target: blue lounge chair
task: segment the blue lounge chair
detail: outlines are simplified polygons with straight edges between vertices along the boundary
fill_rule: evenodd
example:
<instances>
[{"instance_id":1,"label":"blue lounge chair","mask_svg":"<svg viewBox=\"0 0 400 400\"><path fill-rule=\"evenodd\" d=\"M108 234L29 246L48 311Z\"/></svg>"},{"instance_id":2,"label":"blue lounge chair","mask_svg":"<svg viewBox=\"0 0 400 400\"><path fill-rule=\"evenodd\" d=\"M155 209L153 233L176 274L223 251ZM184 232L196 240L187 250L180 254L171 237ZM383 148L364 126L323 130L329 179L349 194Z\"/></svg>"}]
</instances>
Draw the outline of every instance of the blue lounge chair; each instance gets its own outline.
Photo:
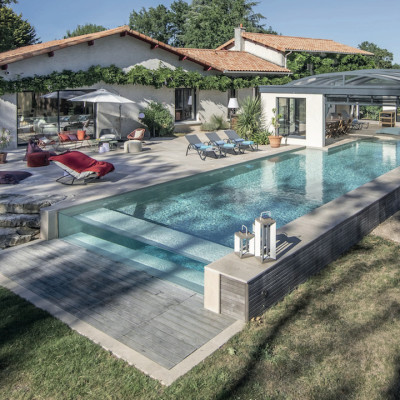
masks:
<instances>
[{"instance_id":1,"label":"blue lounge chair","mask_svg":"<svg viewBox=\"0 0 400 400\"><path fill-rule=\"evenodd\" d=\"M245 148L250 149L253 151L258 150L258 143L255 142L250 140L246 140L242 138L233 130L226 130L224 131L228 138L230 143L234 143L238 145L240 149L241 148Z\"/></svg>"},{"instance_id":2,"label":"blue lounge chair","mask_svg":"<svg viewBox=\"0 0 400 400\"><path fill-rule=\"evenodd\" d=\"M227 151L228 152L235 154L242 152L240 148L237 144L233 143L228 143L223 140L218 136L216 132L209 132L211 133L206 133L206 135L210 141L209 143L212 145L216 146L226 155Z\"/></svg>"},{"instance_id":3,"label":"blue lounge chair","mask_svg":"<svg viewBox=\"0 0 400 400\"><path fill-rule=\"evenodd\" d=\"M195 134L191 134L189 135L185 135L185 137L189 143L189 144L186 151L186 157L188 154L189 150L193 149L194 151L195 149L202 160L205 160L207 156L217 158L221 157L221 150L211 145L203 143L200 140Z\"/></svg>"}]
</instances>

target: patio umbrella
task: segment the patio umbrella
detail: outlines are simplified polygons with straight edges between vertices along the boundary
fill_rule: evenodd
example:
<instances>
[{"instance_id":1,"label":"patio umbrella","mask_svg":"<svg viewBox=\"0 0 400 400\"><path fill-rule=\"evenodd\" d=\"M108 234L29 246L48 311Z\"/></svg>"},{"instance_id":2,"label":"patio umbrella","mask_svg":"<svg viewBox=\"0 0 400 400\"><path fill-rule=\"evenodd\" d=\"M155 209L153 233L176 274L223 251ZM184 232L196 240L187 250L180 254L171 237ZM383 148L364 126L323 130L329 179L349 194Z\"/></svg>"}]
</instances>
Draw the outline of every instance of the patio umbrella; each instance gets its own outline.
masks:
<instances>
[{"instance_id":1,"label":"patio umbrella","mask_svg":"<svg viewBox=\"0 0 400 400\"><path fill-rule=\"evenodd\" d=\"M98 89L98 90L79 96L68 99L68 101L91 102L96 104L101 103L119 103L119 133L121 130L121 105L129 103L135 103L131 100L114 93L110 92L105 89Z\"/></svg>"}]
</instances>

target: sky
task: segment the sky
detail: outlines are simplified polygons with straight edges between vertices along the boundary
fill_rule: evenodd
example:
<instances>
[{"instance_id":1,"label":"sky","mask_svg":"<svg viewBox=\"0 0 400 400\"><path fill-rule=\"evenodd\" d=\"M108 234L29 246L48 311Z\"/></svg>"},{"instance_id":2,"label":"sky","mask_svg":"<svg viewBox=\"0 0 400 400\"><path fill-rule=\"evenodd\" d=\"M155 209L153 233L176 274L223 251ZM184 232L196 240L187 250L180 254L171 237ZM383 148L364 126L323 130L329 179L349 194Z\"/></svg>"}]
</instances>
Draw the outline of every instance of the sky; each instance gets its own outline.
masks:
<instances>
[{"instance_id":1,"label":"sky","mask_svg":"<svg viewBox=\"0 0 400 400\"><path fill-rule=\"evenodd\" d=\"M355 47L365 41L371 42L392 52L394 56L394 62L400 64L400 0L392 0L381 1L373 0L335 0L331 1L317 0L271 0L259 2L253 10L267 18L263 22L282 35L314 38L329 39ZM35 27L37 35L42 42L62 38L68 30L72 31L79 25L90 23L110 28L129 24L129 15L134 10L138 12L143 8L155 7L159 4L163 4L168 8L172 1L148 0L70 0L66 1L54 0L18 0L18 4L11 5L14 10Z\"/></svg>"}]
</instances>

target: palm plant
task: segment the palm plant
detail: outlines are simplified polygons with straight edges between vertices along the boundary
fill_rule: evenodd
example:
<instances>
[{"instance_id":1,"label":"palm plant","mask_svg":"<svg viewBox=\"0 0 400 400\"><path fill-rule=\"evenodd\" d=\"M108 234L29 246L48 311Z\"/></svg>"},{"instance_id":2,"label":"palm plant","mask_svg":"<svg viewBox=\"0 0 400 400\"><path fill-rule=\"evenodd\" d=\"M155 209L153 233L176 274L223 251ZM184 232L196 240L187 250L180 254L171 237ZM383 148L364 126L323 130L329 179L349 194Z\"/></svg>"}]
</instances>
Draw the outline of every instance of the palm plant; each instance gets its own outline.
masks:
<instances>
[{"instance_id":1,"label":"palm plant","mask_svg":"<svg viewBox=\"0 0 400 400\"><path fill-rule=\"evenodd\" d=\"M261 118L262 114L261 107L261 102L259 97L254 98L250 97L245 98L241 105L239 113L237 117L236 129L239 135L247 139L252 139L253 137L258 135L261 130Z\"/></svg>"}]
</instances>

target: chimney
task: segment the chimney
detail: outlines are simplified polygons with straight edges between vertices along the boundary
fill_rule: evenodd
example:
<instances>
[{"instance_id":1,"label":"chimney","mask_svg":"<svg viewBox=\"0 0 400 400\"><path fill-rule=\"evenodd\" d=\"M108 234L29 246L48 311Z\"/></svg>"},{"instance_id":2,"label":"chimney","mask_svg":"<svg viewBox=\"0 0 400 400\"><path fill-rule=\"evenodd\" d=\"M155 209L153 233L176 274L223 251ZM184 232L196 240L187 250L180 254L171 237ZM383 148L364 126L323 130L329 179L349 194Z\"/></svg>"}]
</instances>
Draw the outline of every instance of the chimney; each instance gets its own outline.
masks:
<instances>
[{"instance_id":1,"label":"chimney","mask_svg":"<svg viewBox=\"0 0 400 400\"><path fill-rule=\"evenodd\" d=\"M243 39L241 35L245 30L242 25L241 23L240 26L241 27L235 28L234 44L235 42L234 49L236 51L241 51L245 50L243 48Z\"/></svg>"}]
</instances>

